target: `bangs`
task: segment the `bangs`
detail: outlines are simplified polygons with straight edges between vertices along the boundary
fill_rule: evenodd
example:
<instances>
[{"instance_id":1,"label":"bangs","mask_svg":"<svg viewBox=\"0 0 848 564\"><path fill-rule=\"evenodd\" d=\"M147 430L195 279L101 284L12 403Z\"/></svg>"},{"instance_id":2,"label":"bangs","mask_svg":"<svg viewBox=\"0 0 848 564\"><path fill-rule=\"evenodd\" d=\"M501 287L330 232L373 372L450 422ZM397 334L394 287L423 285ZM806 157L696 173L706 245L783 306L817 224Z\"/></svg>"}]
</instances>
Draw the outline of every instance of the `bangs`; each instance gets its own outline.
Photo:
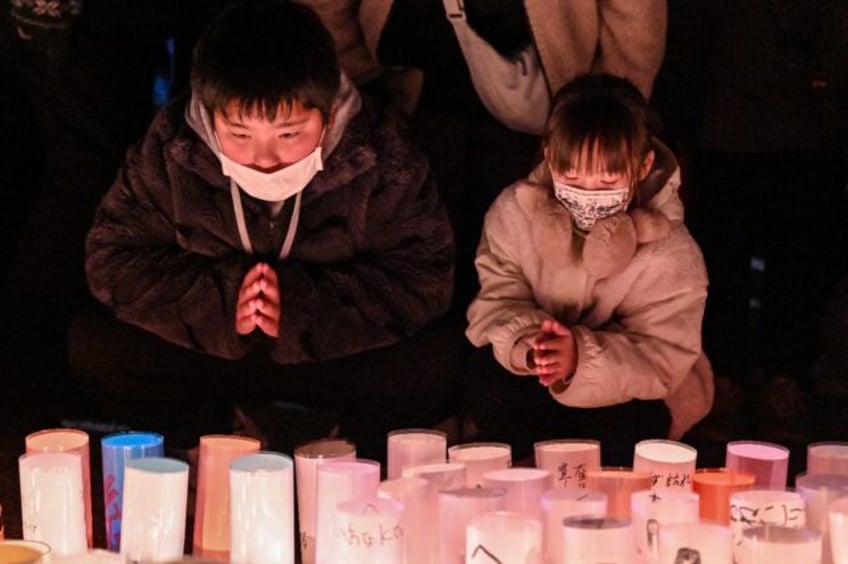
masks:
<instances>
[{"instance_id":1,"label":"bangs","mask_svg":"<svg viewBox=\"0 0 848 564\"><path fill-rule=\"evenodd\" d=\"M553 119L555 123L549 124L549 134L553 129L557 133L548 136L547 144L549 165L557 172L572 170L600 173L623 173L633 177L634 163L639 163L641 155L631 141L641 137L629 111L618 104L612 104L600 97L580 100L567 112Z\"/></svg>"},{"instance_id":2,"label":"bangs","mask_svg":"<svg viewBox=\"0 0 848 564\"><path fill-rule=\"evenodd\" d=\"M597 136L593 136L577 140L560 140L560 143L552 143L549 163L552 169L559 173L575 170L585 173L602 173L631 175L633 161L627 157L631 152L629 144L626 140L605 139Z\"/></svg>"}]
</instances>

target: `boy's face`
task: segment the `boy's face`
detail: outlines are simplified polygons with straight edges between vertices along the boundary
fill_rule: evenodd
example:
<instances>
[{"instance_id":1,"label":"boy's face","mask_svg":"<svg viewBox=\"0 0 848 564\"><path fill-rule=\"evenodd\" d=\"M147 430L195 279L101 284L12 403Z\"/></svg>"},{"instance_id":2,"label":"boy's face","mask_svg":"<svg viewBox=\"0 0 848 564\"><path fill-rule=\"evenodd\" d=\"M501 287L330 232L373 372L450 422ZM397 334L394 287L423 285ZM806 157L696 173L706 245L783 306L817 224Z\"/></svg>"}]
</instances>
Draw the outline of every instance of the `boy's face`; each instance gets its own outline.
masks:
<instances>
[{"instance_id":1,"label":"boy's face","mask_svg":"<svg viewBox=\"0 0 848 564\"><path fill-rule=\"evenodd\" d=\"M282 104L273 121L256 115L240 114L238 102L234 101L228 104L225 111L216 110L213 115L214 128L224 154L235 162L265 173L272 173L284 168L302 159L312 152L321 140L324 130L324 121L319 109L307 109L297 102L289 106Z\"/></svg>"}]
</instances>

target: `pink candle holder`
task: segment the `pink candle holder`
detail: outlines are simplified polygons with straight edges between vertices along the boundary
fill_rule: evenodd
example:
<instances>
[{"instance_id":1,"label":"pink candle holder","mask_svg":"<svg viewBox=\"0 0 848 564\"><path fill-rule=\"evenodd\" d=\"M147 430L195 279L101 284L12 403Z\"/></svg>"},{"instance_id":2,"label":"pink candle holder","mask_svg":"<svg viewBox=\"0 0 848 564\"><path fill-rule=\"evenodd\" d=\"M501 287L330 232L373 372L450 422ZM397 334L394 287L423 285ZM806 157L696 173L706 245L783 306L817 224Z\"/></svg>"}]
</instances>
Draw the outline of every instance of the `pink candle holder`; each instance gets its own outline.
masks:
<instances>
[{"instance_id":1,"label":"pink candle holder","mask_svg":"<svg viewBox=\"0 0 848 564\"><path fill-rule=\"evenodd\" d=\"M596 564L600 562L635 562L636 554L633 538L633 532L631 523L625 519L594 518L582 516L565 518L562 523L562 552L560 556L554 558L553 562L567 562L571 564Z\"/></svg>"},{"instance_id":2,"label":"pink candle holder","mask_svg":"<svg viewBox=\"0 0 848 564\"><path fill-rule=\"evenodd\" d=\"M727 444L725 467L731 471L740 471L753 473L756 479L755 486L760 489L773 489L782 490L786 488L790 449L778 444L759 441L733 441Z\"/></svg>"},{"instance_id":3,"label":"pink candle holder","mask_svg":"<svg viewBox=\"0 0 848 564\"><path fill-rule=\"evenodd\" d=\"M482 487L469 487L439 492L440 554L439 562L443 564L464 564L466 560L466 529L469 521L479 514L505 509L505 490Z\"/></svg>"},{"instance_id":4,"label":"pink candle holder","mask_svg":"<svg viewBox=\"0 0 848 564\"><path fill-rule=\"evenodd\" d=\"M607 497L607 517L613 519L624 519L629 520L631 516L631 497L636 491L651 490L651 477L649 473L639 472L627 467L603 467L598 470L588 471L587 476L587 488L604 493Z\"/></svg>"},{"instance_id":5,"label":"pink candle holder","mask_svg":"<svg viewBox=\"0 0 848 564\"><path fill-rule=\"evenodd\" d=\"M233 435L208 435L200 437L196 500L194 520L193 549L194 555L209 559L228 560L230 547L230 503L229 470L230 463L236 458L249 454L257 453L261 446L261 442L253 438Z\"/></svg>"},{"instance_id":6,"label":"pink candle holder","mask_svg":"<svg viewBox=\"0 0 848 564\"><path fill-rule=\"evenodd\" d=\"M447 461L447 437L445 432L430 429L397 429L389 432L387 436L387 479L393 479L401 476L403 469L410 466L416 466L435 463L441 463Z\"/></svg>"},{"instance_id":7,"label":"pink candle holder","mask_svg":"<svg viewBox=\"0 0 848 564\"><path fill-rule=\"evenodd\" d=\"M697 452L695 448L683 443L667 440L646 440L636 444L634 450L633 470L650 474L652 481L652 489L657 490L674 488L688 490L692 490L692 480L696 467Z\"/></svg>"},{"instance_id":8,"label":"pink candle holder","mask_svg":"<svg viewBox=\"0 0 848 564\"><path fill-rule=\"evenodd\" d=\"M250 564L254 562L273 562L283 564L295 564L294 515L294 473L292 459L284 454L272 452L260 452L235 458L230 465L229 475L231 496L230 509L231 535L230 560L231 564Z\"/></svg>"},{"instance_id":9,"label":"pink candle holder","mask_svg":"<svg viewBox=\"0 0 848 564\"><path fill-rule=\"evenodd\" d=\"M822 561L822 535L817 531L771 525L766 525L747 529L743 533L743 538L738 552L739 556L737 560L738 564L757 564L761 563L780 564L816 563Z\"/></svg>"},{"instance_id":10,"label":"pink candle holder","mask_svg":"<svg viewBox=\"0 0 848 564\"><path fill-rule=\"evenodd\" d=\"M831 503L840 498L848 496L848 476L836 474L813 474L801 473L795 479L796 491L805 499L806 513L806 528L819 532L822 536L822 564L830 564L832 558L829 525L829 508Z\"/></svg>"},{"instance_id":11,"label":"pink candle holder","mask_svg":"<svg viewBox=\"0 0 848 564\"><path fill-rule=\"evenodd\" d=\"M87 549L85 511L83 491L82 468L79 454L72 452L55 452L41 453L23 454L19 459L19 470L21 493L22 525L24 539L43 542L49 545L53 553L59 556L66 556L84 553Z\"/></svg>"},{"instance_id":12,"label":"pink candle holder","mask_svg":"<svg viewBox=\"0 0 848 564\"><path fill-rule=\"evenodd\" d=\"M82 472L83 492L85 507L85 520L87 545L90 549L93 545L93 532L91 498L91 484L89 434L81 430L68 428L58 428L41 430L30 434L25 437L25 447L27 453L44 453L71 452L79 455L82 465Z\"/></svg>"},{"instance_id":13,"label":"pink candle holder","mask_svg":"<svg viewBox=\"0 0 848 564\"><path fill-rule=\"evenodd\" d=\"M693 489L700 497L700 519L708 521L713 521L723 525L728 525L730 521L730 495L735 492L753 488L757 477L751 472L731 471L725 468L707 468L697 470L693 479Z\"/></svg>"},{"instance_id":14,"label":"pink candle holder","mask_svg":"<svg viewBox=\"0 0 848 564\"><path fill-rule=\"evenodd\" d=\"M449 491L464 488L467 481L465 463L453 462L441 462L406 467L402 471L402 477L409 478L424 478L427 482L427 487L424 511L428 530L433 531L440 530L438 498L440 491ZM429 534L424 536L423 551L425 562L434 562L438 561L440 546L438 535Z\"/></svg>"},{"instance_id":15,"label":"pink candle holder","mask_svg":"<svg viewBox=\"0 0 848 564\"><path fill-rule=\"evenodd\" d=\"M512 464L511 446L505 443L487 442L473 442L454 445L448 448L448 462L458 462L466 464L466 486L471 487L482 486L483 474L489 471L511 468Z\"/></svg>"},{"instance_id":16,"label":"pink candle holder","mask_svg":"<svg viewBox=\"0 0 848 564\"><path fill-rule=\"evenodd\" d=\"M350 501L376 498L378 486L380 482L380 464L375 461L359 459L355 460L339 460L326 462L318 467L316 506L316 547L315 556L317 564L332 564L336 562L333 549L333 540L336 511L339 504Z\"/></svg>"},{"instance_id":17,"label":"pink candle holder","mask_svg":"<svg viewBox=\"0 0 848 564\"><path fill-rule=\"evenodd\" d=\"M362 498L338 504L335 514L335 531L333 535L333 562L349 564L401 564L403 560L403 540L405 532L402 520L403 506L394 500L375 498Z\"/></svg>"},{"instance_id":18,"label":"pink candle holder","mask_svg":"<svg viewBox=\"0 0 848 564\"><path fill-rule=\"evenodd\" d=\"M495 511L479 514L469 521L466 532L466 563L486 562L521 563L541 563L543 547L541 521L514 511Z\"/></svg>"},{"instance_id":19,"label":"pink candle holder","mask_svg":"<svg viewBox=\"0 0 848 564\"><path fill-rule=\"evenodd\" d=\"M732 541L731 531L727 526L713 523L695 522L697 523L684 523L670 524L662 528L662 533L659 538L659 545L660 563L674 563L683 562L687 563L732 564L733 560Z\"/></svg>"},{"instance_id":20,"label":"pink candle holder","mask_svg":"<svg viewBox=\"0 0 848 564\"><path fill-rule=\"evenodd\" d=\"M552 475L554 487L559 488L586 488L586 471L600 470L601 466L601 443L596 440L574 439L556 439L534 443L534 451L535 467L549 471Z\"/></svg>"},{"instance_id":21,"label":"pink candle holder","mask_svg":"<svg viewBox=\"0 0 848 564\"><path fill-rule=\"evenodd\" d=\"M804 528L806 524L806 505L802 495L794 491L782 490L770 490L753 489L735 492L730 495L730 520L729 525L733 534L735 560L740 561L740 548L743 538L744 530L764 526L775 526L787 528Z\"/></svg>"},{"instance_id":22,"label":"pink candle holder","mask_svg":"<svg viewBox=\"0 0 848 564\"><path fill-rule=\"evenodd\" d=\"M344 439L319 439L302 444L295 448L294 453L296 493L298 516L300 554L302 564L314 564L315 558L316 510L317 482L317 469L321 464L334 460L354 460L356 456L356 447L351 441Z\"/></svg>"},{"instance_id":23,"label":"pink candle holder","mask_svg":"<svg viewBox=\"0 0 848 564\"><path fill-rule=\"evenodd\" d=\"M430 560L431 531L433 524L428 513L428 494L429 482L421 477L402 477L383 481L378 486L378 498L385 499L390 499L402 504L403 508L402 520L405 533L403 544L403 561L407 564L429 564Z\"/></svg>"},{"instance_id":24,"label":"pink candle holder","mask_svg":"<svg viewBox=\"0 0 848 564\"><path fill-rule=\"evenodd\" d=\"M549 489L543 493L541 503L544 519L543 527L544 554L546 562L554 563L562 560L563 548L563 520L572 517L585 517L599 519L603 519L607 512L607 498L605 494L588 489L559 487Z\"/></svg>"},{"instance_id":25,"label":"pink candle holder","mask_svg":"<svg viewBox=\"0 0 848 564\"><path fill-rule=\"evenodd\" d=\"M807 448L807 457L806 474L810 475L817 474L831 474L848 475L848 442L837 442L818 442L809 444Z\"/></svg>"},{"instance_id":26,"label":"pink candle holder","mask_svg":"<svg viewBox=\"0 0 848 564\"><path fill-rule=\"evenodd\" d=\"M831 501L828 505L828 518L830 553L834 564L848 564L848 497L841 497Z\"/></svg>"},{"instance_id":27,"label":"pink candle holder","mask_svg":"<svg viewBox=\"0 0 848 564\"><path fill-rule=\"evenodd\" d=\"M123 515L120 550L123 562L168 562L182 558L184 553L189 473L189 465L181 460L164 457L146 457L127 460L124 469L124 488Z\"/></svg>"},{"instance_id":28,"label":"pink candle holder","mask_svg":"<svg viewBox=\"0 0 848 564\"><path fill-rule=\"evenodd\" d=\"M689 523L698 522L700 516L699 507L699 495L691 491L675 488L665 488L665 489L635 492L631 498L631 511L635 540L636 549L639 561L646 564L655 564L659 562L659 537L664 526L679 523Z\"/></svg>"},{"instance_id":29,"label":"pink candle holder","mask_svg":"<svg viewBox=\"0 0 848 564\"><path fill-rule=\"evenodd\" d=\"M549 471L536 468L524 468L518 467L486 472L483 476L483 483L485 487L500 488L505 491L505 509L522 513L542 521L543 515L541 504L542 493L552 488L553 480Z\"/></svg>"}]
</instances>

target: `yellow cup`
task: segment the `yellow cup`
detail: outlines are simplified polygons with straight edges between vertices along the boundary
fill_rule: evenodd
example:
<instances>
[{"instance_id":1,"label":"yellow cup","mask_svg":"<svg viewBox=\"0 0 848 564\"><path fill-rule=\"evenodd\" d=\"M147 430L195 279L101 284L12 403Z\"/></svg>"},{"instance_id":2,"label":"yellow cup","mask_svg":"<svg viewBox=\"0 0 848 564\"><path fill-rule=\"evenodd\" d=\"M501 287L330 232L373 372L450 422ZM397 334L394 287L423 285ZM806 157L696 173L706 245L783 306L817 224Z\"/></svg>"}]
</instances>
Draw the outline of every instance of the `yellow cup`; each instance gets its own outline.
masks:
<instances>
[{"instance_id":1,"label":"yellow cup","mask_svg":"<svg viewBox=\"0 0 848 564\"><path fill-rule=\"evenodd\" d=\"M35 541L17 540L0 540L0 564L34 564L42 562L44 557L51 551L47 544Z\"/></svg>"}]
</instances>

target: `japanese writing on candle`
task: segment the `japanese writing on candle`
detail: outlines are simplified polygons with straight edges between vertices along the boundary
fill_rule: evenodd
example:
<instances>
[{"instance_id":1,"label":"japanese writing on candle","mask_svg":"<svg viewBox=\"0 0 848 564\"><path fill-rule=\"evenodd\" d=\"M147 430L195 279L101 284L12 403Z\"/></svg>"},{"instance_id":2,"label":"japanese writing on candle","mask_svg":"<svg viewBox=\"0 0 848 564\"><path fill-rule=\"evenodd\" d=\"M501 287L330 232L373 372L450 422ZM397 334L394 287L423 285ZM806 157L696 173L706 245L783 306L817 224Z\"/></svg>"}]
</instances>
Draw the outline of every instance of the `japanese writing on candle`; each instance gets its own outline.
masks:
<instances>
[{"instance_id":1,"label":"japanese writing on candle","mask_svg":"<svg viewBox=\"0 0 848 564\"><path fill-rule=\"evenodd\" d=\"M691 475L687 472L675 472L667 475L659 473L651 473L651 487L653 488L657 486L663 485L667 488L674 487L680 487L687 488L691 486L692 482Z\"/></svg>"},{"instance_id":2,"label":"japanese writing on candle","mask_svg":"<svg viewBox=\"0 0 848 564\"><path fill-rule=\"evenodd\" d=\"M381 547L387 544L399 542L403 539L404 532L403 528L399 523L392 526L386 526L382 523L376 524L375 528L369 530L361 529L350 523L346 525L341 527L336 530L336 539L341 538L349 547L368 549Z\"/></svg>"},{"instance_id":3,"label":"japanese writing on candle","mask_svg":"<svg viewBox=\"0 0 848 564\"><path fill-rule=\"evenodd\" d=\"M472 553L471 558L471 562L490 562L498 564L502 564L502 561L483 545L478 545Z\"/></svg>"},{"instance_id":4,"label":"japanese writing on candle","mask_svg":"<svg viewBox=\"0 0 848 564\"><path fill-rule=\"evenodd\" d=\"M562 482L565 487L569 487L569 481L575 481L578 488L586 488L586 464L582 463L569 465L569 462L561 462L557 468L557 475L556 479L560 482Z\"/></svg>"},{"instance_id":5,"label":"japanese writing on candle","mask_svg":"<svg viewBox=\"0 0 848 564\"><path fill-rule=\"evenodd\" d=\"M758 507L750 507L737 504L731 504L730 513L730 523L739 523L746 528L764 525L773 525L796 528L803 526L805 515L804 508L780 503L776 503Z\"/></svg>"}]
</instances>

